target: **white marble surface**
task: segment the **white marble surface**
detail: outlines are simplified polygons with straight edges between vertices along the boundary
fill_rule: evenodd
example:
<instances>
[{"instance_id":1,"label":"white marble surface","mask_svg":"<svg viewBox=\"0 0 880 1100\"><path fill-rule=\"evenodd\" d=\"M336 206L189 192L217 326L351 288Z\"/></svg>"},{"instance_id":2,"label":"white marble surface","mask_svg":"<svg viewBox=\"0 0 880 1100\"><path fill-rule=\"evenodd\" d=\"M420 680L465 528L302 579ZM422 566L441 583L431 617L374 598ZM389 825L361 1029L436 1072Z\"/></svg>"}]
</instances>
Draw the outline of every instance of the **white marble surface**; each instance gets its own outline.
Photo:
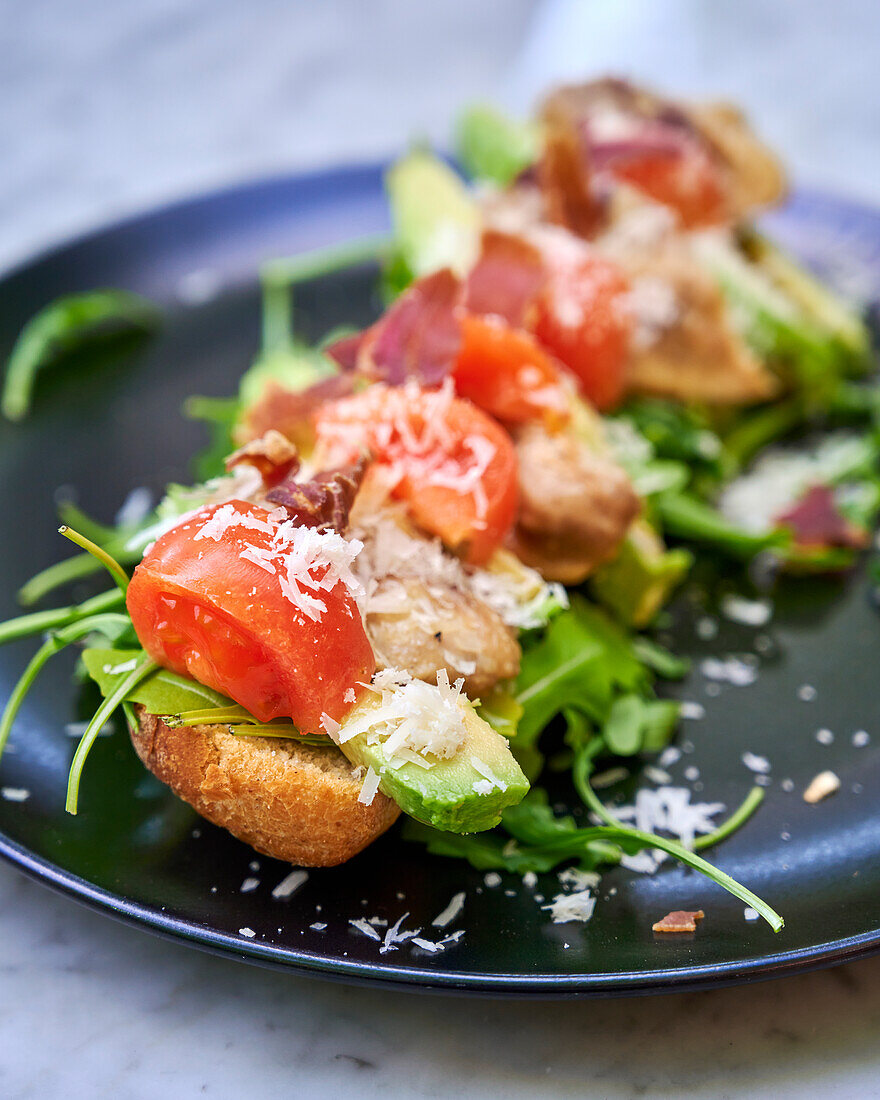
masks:
<instances>
[{"instance_id":1,"label":"white marble surface","mask_svg":"<svg viewBox=\"0 0 880 1100\"><path fill-rule=\"evenodd\" d=\"M805 180L880 199L880 117L877 112L879 13L860 0L711 3L707 0L621 0L612 4L489 0L418 4L392 0L309 3L265 0L142 0L124 5L103 0L0 0L0 263L11 262L52 239L144 205L232 179L394 149L414 132L442 137L455 102L480 94L523 105L553 76L606 68L637 73L672 88L728 93L745 101ZM272 1096L509 1096L870 1097L880 1095L880 958L776 983L657 999L536 1005L455 1000L332 986L218 960L116 924L0 867L0 1095L6 1099Z\"/></svg>"}]
</instances>

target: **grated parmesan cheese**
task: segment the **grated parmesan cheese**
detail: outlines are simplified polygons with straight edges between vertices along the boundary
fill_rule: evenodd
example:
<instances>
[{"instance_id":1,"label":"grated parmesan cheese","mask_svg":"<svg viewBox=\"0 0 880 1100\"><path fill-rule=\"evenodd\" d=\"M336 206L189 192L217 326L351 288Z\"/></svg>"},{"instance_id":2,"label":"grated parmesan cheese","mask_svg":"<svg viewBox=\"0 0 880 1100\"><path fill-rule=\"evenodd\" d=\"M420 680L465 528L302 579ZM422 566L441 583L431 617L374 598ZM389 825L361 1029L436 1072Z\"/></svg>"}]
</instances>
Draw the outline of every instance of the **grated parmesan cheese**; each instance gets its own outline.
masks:
<instances>
[{"instance_id":1,"label":"grated parmesan cheese","mask_svg":"<svg viewBox=\"0 0 880 1100\"><path fill-rule=\"evenodd\" d=\"M722 597L720 604L722 614L729 620L743 625L756 626L762 626L769 622L773 612L773 605L766 599L751 600L736 594L729 593Z\"/></svg>"},{"instance_id":2,"label":"grated parmesan cheese","mask_svg":"<svg viewBox=\"0 0 880 1100\"><path fill-rule=\"evenodd\" d=\"M30 798L31 793L30 790L24 788L4 787L0 789L0 794L5 800L15 802L23 802Z\"/></svg>"},{"instance_id":3,"label":"grated parmesan cheese","mask_svg":"<svg viewBox=\"0 0 880 1100\"><path fill-rule=\"evenodd\" d=\"M372 767L368 767L361 790L358 796L358 802L366 806L371 806L379 788L380 778L378 774L374 771Z\"/></svg>"},{"instance_id":4,"label":"grated parmesan cheese","mask_svg":"<svg viewBox=\"0 0 880 1100\"><path fill-rule=\"evenodd\" d=\"M413 936L412 943L420 948L433 954L440 953L449 946L457 942L464 934L464 930L458 930L437 941L429 941L420 936Z\"/></svg>"},{"instance_id":5,"label":"grated parmesan cheese","mask_svg":"<svg viewBox=\"0 0 880 1100\"><path fill-rule=\"evenodd\" d=\"M463 679L451 684L445 669L438 670L436 686L413 679L407 671L386 669L377 673L367 687L381 699L378 706L363 709L333 731L322 718L322 723L337 743L344 744L354 737L365 734L369 745L381 744L389 767L396 768L408 762L429 768L435 763L426 756L444 759L452 758L465 740L466 732L464 717L466 701L461 694Z\"/></svg>"},{"instance_id":6,"label":"grated parmesan cheese","mask_svg":"<svg viewBox=\"0 0 880 1100\"><path fill-rule=\"evenodd\" d=\"M685 847L691 848L697 834L709 833L716 827L712 818L726 809L722 802L690 804L691 791L686 788L662 787L654 790L644 789L637 791L635 805L621 807L616 810L616 816L624 820L634 820L637 829L646 832L667 832L678 838Z\"/></svg>"},{"instance_id":7,"label":"grated parmesan cheese","mask_svg":"<svg viewBox=\"0 0 880 1100\"><path fill-rule=\"evenodd\" d=\"M757 774L765 775L771 771L771 765L768 759L764 757L748 751L742 754L741 759L744 765L751 771Z\"/></svg>"},{"instance_id":8,"label":"grated parmesan cheese","mask_svg":"<svg viewBox=\"0 0 880 1100\"><path fill-rule=\"evenodd\" d=\"M413 931L401 931L402 923L409 917L408 911L396 921L394 925L389 928L379 949L381 954L384 954L397 949L400 944L419 935L420 929L416 929Z\"/></svg>"},{"instance_id":9,"label":"grated parmesan cheese","mask_svg":"<svg viewBox=\"0 0 880 1100\"><path fill-rule=\"evenodd\" d=\"M588 889L574 893L556 895L551 903L542 906L542 910L550 911L553 923L588 922L592 917L595 909L596 899Z\"/></svg>"},{"instance_id":10,"label":"grated parmesan cheese","mask_svg":"<svg viewBox=\"0 0 880 1100\"><path fill-rule=\"evenodd\" d=\"M444 928L460 915L463 909L466 895L464 891L454 895L446 907L433 919L432 924L436 927Z\"/></svg>"},{"instance_id":11,"label":"grated parmesan cheese","mask_svg":"<svg viewBox=\"0 0 880 1100\"><path fill-rule=\"evenodd\" d=\"M600 876L597 872L591 871L585 871L575 867L569 867L559 872L557 877L561 885L573 887L575 890L580 891L598 886L600 880Z\"/></svg>"},{"instance_id":12,"label":"grated parmesan cheese","mask_svg":"<svg viewBox=\"0 0 880 1100\"><path fill-rule=\"evenodd\" d=\"M489 790L481 793L488 793L492 790L497 789L503 792L507 789L507 783L496 776L494 772L482 761L476 756L472 755L470 759L471 764L478 773L490 784Z\"/></svg>"},{"instance_id":13,"label":"grated parmesan cheese","mask_svg":"<svg viewBox=\"0 0 880 1100\"><path fill-rule=\"evenodd\" d=\"M474 597L495 611L507 625L519 629L528 629L544 625L549 610L556 606L567 606L567 596L563 586L545 582L537 571L523 565L510 553L498 550L485 568L467 566L445 550L439 540L414 534L409 528L400 509L395 506L388 506L377 513L361 520L352 532L364 546L353 567L364 593L360 605L363 616L406 613L412 609L403 581L416 580L426 587L429 594L441 598L451 590Z\"/></svg>"},{"instance_id":14,"label":"grated parmesan cheese","mask_svg":"<svg viewBox=\"0 0 880 1100\"><path fill-rule=\"evenodd\" d=\"M381 942L382 938L375 928L371 925L369 921L364 918L350 919L348 923L363 934L374 941Z\"/></svg>"},{"instance_id":15,"label":"grated parmesan cheese","mask_svg":"<svg viewBox=\"0 0 880 1100\"><path fill-rule=\"evenodd\" d=\"M747 686L752 684L757 680L758 672L754 659L749 659L750 655L742 658L732 655L725 658L709 657L701 661L699 668L703 677L716 682L726 682L736 686Z\"/></svg>"},{"instance_id":16,"label":"grated parmesan cheese","mask_svg":"<svg viewBox=\"0 0 880 1100\"><path fill-rule=\"evenodd\" d=\"M272 890L272 897L277 900L286 900L308 880L308 872L301 869L294 869L279 882Z\"/></svg>"}]
</instances>

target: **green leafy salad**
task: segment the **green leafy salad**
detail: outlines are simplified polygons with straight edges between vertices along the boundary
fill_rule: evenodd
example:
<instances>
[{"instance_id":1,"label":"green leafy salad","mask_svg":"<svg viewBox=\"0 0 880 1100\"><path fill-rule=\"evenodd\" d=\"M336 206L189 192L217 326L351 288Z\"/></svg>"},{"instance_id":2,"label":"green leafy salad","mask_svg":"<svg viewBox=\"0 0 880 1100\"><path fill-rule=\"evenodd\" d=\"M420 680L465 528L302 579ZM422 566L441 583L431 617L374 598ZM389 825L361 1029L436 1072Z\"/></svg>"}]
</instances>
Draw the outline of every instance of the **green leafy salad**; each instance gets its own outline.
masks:
<instances>
[{"instance_id":1,"label":"green leafy salad","mask_svg":"<svg viewBox=\"0 0 880 1100\"><path fill-rule=\"evenodd\" d=\"M681 707L662 686L687 674L689 664L660 643L670 603L694 569L727 566L749 590L740 602L753 609L782 574L812 576L849 570L868 546L880 504L880 402L868 331L857 311L764 237L752 219L782 194L780 169L744 125L665 102L622 82L601 81L557 92L525 123L477 106L459 121L456 165L422 147L403 156L386 174L393 233L264 265L262 349L229 399L191 397L183 413L210 428L211 444L194 459L194 485L171 484L156 508L134 510L110 527L63 502L58 519L79 552L31 578L18 593L25 613L0 625L0 642L43 637L0 718L0 752L38 672L52 655L71 645L103 698L72 758L66 808L76 814L87 755L108 718L120 708L133 735L147 714L161 718L169 738L219 728L242 744L294 746L310 760L331 753L357 780L350 818L389 808L360 846L378 836L402 809L406 840L484 871L542 873L569 863L586 872L617 863L654 871L667 855L723 886L779 931L781 915L700 855L749 821L765 794L756 784L728 819L666 788L664 823L646 831L631 807L610 808L600 793L621 766L652 767L677 735ZM162 321L154 306L126 292L100 289L53 302L25 327L7 365L1 410L12 420L29 415L36 373L112 334L149 334ZM330 332L317 346L305 346L293 329L293 295L303 283L367 264L375 268L385 307L369 329ZM79 604L43 609L56 594L94 574L112 586Z\"/></svg>"}]
</instances>

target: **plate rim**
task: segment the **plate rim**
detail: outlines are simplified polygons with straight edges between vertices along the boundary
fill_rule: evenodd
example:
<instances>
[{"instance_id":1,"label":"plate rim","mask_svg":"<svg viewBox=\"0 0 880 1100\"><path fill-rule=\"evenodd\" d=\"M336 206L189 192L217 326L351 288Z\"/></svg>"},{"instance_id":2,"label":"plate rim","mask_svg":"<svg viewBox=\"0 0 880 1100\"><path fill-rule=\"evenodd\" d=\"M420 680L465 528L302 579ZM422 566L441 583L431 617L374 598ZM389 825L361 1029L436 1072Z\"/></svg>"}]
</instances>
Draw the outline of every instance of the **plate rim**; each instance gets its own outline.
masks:
<instances>
[{"instance_id":1,"label":"plate rim","mask_svg":"<svg viewBox=\"0 0 880 1100\"><path fill-rule=\"evenodd\" d=\"M770 979L844 963L880 953L880 927L857 935L830 940L817 945L721 963L602 974L488 974L471 971L453 972L382 962L363 962L327 957L288 947L261 943L174 916L98 886L42 856L0 831L0 858L38 883L131 927L221 956L308 977L417 992L542 999L590 998L690 991ZM68 235L0 268L0 281L16 278L67 252L160 218L178 215L206 204L251 197L280 187L317 189L342 178L380 177L391 163L388 159L372 159L255 177L187 194ZM880 222L880 207L864 200L814 188L799 188L791 192L787 203L802 201Z\"/></svg>"}]
</instances>

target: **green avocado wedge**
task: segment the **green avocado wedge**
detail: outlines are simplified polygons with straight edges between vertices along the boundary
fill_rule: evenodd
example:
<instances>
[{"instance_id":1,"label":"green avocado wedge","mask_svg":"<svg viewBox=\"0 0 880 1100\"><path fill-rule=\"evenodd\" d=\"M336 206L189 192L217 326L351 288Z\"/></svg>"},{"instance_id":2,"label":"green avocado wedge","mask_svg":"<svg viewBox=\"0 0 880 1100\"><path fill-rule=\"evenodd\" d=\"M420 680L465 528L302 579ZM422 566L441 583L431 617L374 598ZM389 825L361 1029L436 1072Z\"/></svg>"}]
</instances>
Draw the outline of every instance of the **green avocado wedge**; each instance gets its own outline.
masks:
<instances>
[{"instance_id":1,"label":"green avocado wedge","mask_svg":"<svg viewBox=\"0 0 880 1100\"><path fill-rule=\"evenodd\" d=\"M406 814L438 829L461 834L486 831L499 823L503 810L520 802L529 789L529 783L509 749L506 739L496 732L463 701L462 716L465 728L465 740L453 757L446 759L435 757L431 768L424 768L412 762L392 767L382 742L368 744L369 730L340 743L340 749L353 764L372 767L379 777L379 789L398 804ZM352 710L348 723L361 722L371 711L381 705L381 699L371 693ZM342 724L339 735L344 738L346 722Z\"/></svg>"}]
</instances>

